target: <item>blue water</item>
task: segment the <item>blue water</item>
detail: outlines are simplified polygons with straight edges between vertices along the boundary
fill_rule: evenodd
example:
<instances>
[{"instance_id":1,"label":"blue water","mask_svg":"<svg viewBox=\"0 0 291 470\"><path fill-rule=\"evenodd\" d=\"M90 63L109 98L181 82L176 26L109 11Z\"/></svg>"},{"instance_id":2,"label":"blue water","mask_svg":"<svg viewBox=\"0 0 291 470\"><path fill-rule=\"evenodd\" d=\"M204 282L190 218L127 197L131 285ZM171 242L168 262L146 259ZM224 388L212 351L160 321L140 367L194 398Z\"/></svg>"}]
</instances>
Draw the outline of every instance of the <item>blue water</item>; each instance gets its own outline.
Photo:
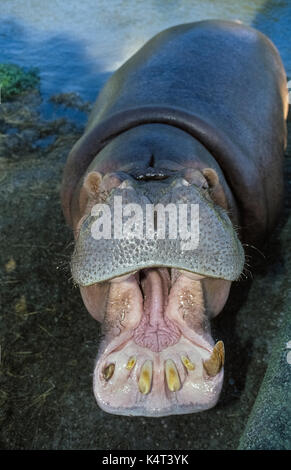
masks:
<instances>
[{"instance_id":1,"label":"blue water","mask_svg":"<svg viewBox=\"0 0 291 470\"><path fill-rule=\"evenodd\" d=\"M94 100L97 94L109 75L147 40L159 31L176 24L209 18L236 19L255 27L269 36L278 48L288 75L291 77L291 40L290 36L291 14L291 2L287 0L283 1L253 0L220 0L103 0L71 0L67 2L60 0L1 0L0 34L1 62L15 63L22 66L36 66L40 69L42 94L46 98L51 95L62 92L77 92L86 100Z\"/></svg>"}]
</instances>

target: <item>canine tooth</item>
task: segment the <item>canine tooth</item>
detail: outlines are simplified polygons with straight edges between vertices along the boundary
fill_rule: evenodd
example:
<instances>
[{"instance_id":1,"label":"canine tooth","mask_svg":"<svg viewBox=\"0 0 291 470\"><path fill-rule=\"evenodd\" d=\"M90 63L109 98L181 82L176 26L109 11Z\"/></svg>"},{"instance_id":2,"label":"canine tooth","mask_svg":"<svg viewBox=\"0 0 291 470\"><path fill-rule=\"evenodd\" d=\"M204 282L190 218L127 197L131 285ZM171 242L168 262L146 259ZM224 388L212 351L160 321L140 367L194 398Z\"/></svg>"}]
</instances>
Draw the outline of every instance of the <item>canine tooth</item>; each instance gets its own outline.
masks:
<instances>
[{"instance_id":1,"label":"canine tooth","mask_svg":"<svg viewBox=\"0 0 291 470\"><path fill-rule=\"evenodd\" d=\"M223 366L224 366L225 358L225 352L224 345L223 341L220 341L216 344L219 345L219 349L222 365Z\"/></svg>"},{"instance_id":2,"label":"canine tooth","mask_svg":"<svg viewBox=\"0 0 291 470\"><path fill-rule=\"evenodd\" d=\"M169 360L166 360L165 368L167 384L170 391L175 392L173 391L177 391L181 388L181 384L177 369L175 364L172 359L167 359Z\"/></svg>"},{"instance_id":3,"label":"canine tooth","mask_svg":"<svg viewBox=\"0 0 291 470\"><path fill-rule=\"evenodd\" d=\"M188 357L184 356L181 356L181 360L185 367L189 370L194 370L195 368L195 364L191 362L191 361Z\"/></svg>"},{"instance_id":4,"label":"canine tooth","mask_svg":"<svg viewBox=\"0 0 291 470\"><path fill-rule=\"evenodd\" d=\"M131 370L134 366L136 363L136 358L137 357L134 356L130 357L127 363L126 368L126 369Z\"/></svg>"},{"instance_id":5,"label":"canine tooth","mask_svg":"<svg viewBox=\"0 0 291 470\"><path fill-rule=\"evenodd\" d=\"M152 361L148 360L146 361L145 361L141 369L141 371L138 383L139 389L142 394L147 394L150 392L152 380L153 369L152 365Z\"/></svg>"},{"instance_id":6,"label":"canine tooth","mask_svg":"<svg viewBox=\"0 0 291 470\"><path fill-rule=\"evenodd\" d=\"M218 341L214 347L211 355L209 359L204 361L203 365L206 371L209 376L214 376L218 374L224 364L224 345L222 341Z\"/></svg>"},{"instance_id":7,"label":"canine tooth","mask_svg":"<svg viewBox=\"0 0 291 470\"><path fill-rule=\"evenodd\" d=\"M115 364L112 363L108 365L103 371L103 375L105 380L108 381L113 375L115 368Z\"/></svg>"}]
</instances>

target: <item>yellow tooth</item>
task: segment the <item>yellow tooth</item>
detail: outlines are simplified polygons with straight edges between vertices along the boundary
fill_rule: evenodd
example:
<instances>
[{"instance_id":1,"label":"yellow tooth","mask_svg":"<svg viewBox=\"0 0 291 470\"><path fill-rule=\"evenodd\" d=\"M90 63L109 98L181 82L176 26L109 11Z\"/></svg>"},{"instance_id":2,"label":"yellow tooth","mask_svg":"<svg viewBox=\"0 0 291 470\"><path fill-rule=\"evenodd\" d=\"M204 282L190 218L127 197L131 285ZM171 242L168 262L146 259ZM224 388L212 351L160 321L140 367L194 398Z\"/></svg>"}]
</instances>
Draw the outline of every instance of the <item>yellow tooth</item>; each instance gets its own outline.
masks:
<instances>
[{"instance_id":1,"label":"yellow tooth","mask_svg":"<svg viewBox=\"0 0 291 470\"><path fill-rule=\"evenodd\" d=\"M221 359L222 366L224 366L225 358L225 352L224 345L223 341L217 341L219 342L215 345L218 347Z\"/></svg>"},{"instance_id":2,"label":"yellow tooth","mask_svg":"<svg viewBox=\"0 0 291 470\"><path fill-rule=\"evenodd\" d=\"M203 365L206 371L209 376L214 376L218 374L224 364L224 355L225 357L224 349L224 345L222 341L218 341L214 347L211 355L209 359L203 362Z\"/></svg>"},{"instance_id":3,"label":"yellow tooth","mask_svg":"<svg viewBox=\"0 0 291 470\"><path fill-rule=\"evenodd\" d=\"M142 394L147 394L150 392L153 372L152 361L148 360L146 361L145 361L141 369L140 375L138 383L139 389Z\"/></svg>"},{"instance_id":4,"label":"yellow tooth","mask_svg":"<svg viewBox=\"0 0 291 470\"><path fill-rule=\"evenodd\" d=\"M127 363L126 368L126 369L131 370L134 366L136 363L136 358L137 357L134 356L130 357Z\"/></svg>"},{"instance_id":5,"label":"yellow tooth","mask_svg":"<svg viewBox=\"0 0 291 470\"><path fill-rule=\"evenodd\" d=\"M103 371L103 375L105 380L108 381L113 375L115 368L115 364L112 363L108 365Z\"/></svg>"},{"instance_id":6,"label":"yellow tooth","mask_svg":"<svg viewBox=\"0 0 291 470\"><path fill-rule=\"evenodd\" d=\"M168 359L165 364L165 370L167 383L169 390L173 392L177 391L181 388L181 384L177 369L175 363L170 359Z\"/></svg>"},{"instance_id":7,"label":"yellow tooth","mask_svg":"<svg viewBox=\"0 0 291 470\"><path fill-rule=\"evenodd\" d=\"M192 371L193 370L195 369L195 364L191 362L191 361L188 357L184 356L181 356L181 360L184 365L187 369Z\"/></svg>"}]
</instances>

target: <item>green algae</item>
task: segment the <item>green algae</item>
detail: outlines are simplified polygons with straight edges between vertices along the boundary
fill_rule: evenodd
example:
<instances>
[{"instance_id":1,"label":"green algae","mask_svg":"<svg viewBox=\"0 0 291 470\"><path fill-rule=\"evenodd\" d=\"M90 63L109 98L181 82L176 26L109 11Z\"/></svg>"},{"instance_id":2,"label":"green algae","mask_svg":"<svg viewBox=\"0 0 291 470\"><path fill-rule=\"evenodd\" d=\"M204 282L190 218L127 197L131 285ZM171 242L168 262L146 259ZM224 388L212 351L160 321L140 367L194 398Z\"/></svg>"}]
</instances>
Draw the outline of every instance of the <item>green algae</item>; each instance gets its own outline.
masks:
<instances>
[{"instance_id":1,"label":"green algae","mask_svg":"<svg viewBox=\"0 0 291 470\"><path fill-rule=\"evenodd\" d=\"M27 69L14 64L5 64L1 63L0 66L0 78L1 102L9 100L18 95L30 89L39 88L40 79L39 74L39 69L34 67Z\"/></svg>"}]
</instances>

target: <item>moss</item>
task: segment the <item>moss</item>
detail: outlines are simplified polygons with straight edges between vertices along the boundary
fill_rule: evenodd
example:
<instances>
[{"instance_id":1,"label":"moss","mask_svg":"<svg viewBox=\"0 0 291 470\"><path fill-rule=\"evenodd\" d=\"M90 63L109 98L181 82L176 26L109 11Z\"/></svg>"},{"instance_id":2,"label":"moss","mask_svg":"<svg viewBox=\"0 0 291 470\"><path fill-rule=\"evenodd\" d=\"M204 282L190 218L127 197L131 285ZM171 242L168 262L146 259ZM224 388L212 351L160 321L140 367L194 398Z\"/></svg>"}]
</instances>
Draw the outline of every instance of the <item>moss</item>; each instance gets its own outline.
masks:
<instances>
[{"instance_id":1,"label":"moss","mask_svg":"<svg viewBox=\"0 0 291 470\"><path fill-rule=\"evenodd\" d=\"M27 90L34 88L38 88L40 80L39 75L39 70L36 68L29 68L29 69L20 67L14 64L0 64L0 78L1 96L1 100L4 101L9 100L15 96L20 94Z\"/></svg>"}]
</instances>

